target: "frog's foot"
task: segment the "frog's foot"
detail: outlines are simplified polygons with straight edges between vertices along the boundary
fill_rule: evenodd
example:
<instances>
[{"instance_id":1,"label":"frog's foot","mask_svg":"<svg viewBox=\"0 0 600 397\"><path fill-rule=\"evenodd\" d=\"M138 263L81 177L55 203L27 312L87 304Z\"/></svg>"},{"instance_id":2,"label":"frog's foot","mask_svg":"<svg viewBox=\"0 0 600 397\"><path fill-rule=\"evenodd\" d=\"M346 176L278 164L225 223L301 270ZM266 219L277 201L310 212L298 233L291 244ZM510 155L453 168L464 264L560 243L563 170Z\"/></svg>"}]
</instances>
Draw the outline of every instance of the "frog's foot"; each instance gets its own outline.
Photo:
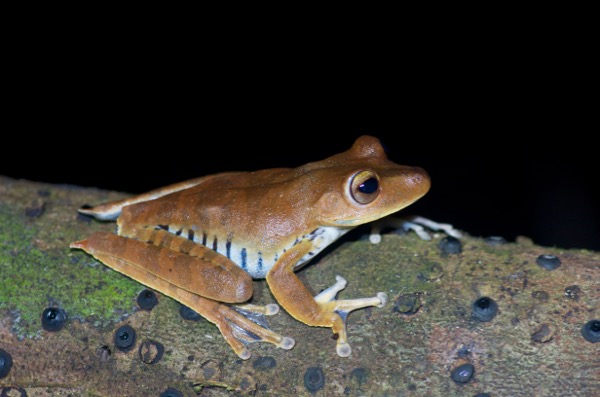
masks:
<instances>
[{"instance_id":1,"label":"frog's foot","mask_svg":"<svg viewBox=\"0 0 600 397\"><path fill-rule=\"evenodd\" d=\"M289 350L295 345L295 341L291 338L282 336L268 329L264 318L264 314L259 312L242 310L219 304L219 311L209 320L216 324L225 339L240 358L245 360L251 357L251 352L246 348L246 344L260 342L267 342L284 349Z\"/></svg>"},{"instance_id":2,"label":"frog's foot","mask_svg":"<svg viewBox=\"0 0 600 397\"><path fill-rule=\"evenodd\" d=\"M344 357L348 357L351 353L351 348L347 339L346 324L346 319L349 313L354 310L366 307L373 306L381 308L388 302L388 295L380 291L375 297L346 300L335 300L337 293L346 287L347 282L342 276L336 276L336 283L320 293L314 298L315 302L319 305L322 312L327 313L335 313L336 315L331 318L331 327L334 334L337 338L336 350L339 356Z\"/></svg>"},{"instance_id":3,"label":"frog's foot","mask_svg":"<svg viewBox=\"0 0 600 397\"><path fill-rule=\"evenodd\" d=\"M412 229L422 240L430 240L431 236L426 229L434 231L441 231L452 237L461 238L462 234L450 224L444 223L439 223L423 217L417 216L410 216L412 217L400 218L388 217L372 223L369 239L373 244L378 244L381 240L381 231L386 228L390 228L396 230L403 230L405 233Z\"/></svg>"},{"instance_id":4,"label":"frog's foot","mask_svg":"<svg viewBox=\"0 0 600 397\"><path fill-rule=\"evenodd\" d=\"M275 304L270 304L265 306L261 306L250 304L237 304L229 306L232 308L238 313L268 331L269 329L265 316L268 315L273 315L279 312L279 306ZM245 344L264 341L256 335L256 334L244 329L241 324L228 320L232 326L233 333L235 334L236 338Z\"/></svg>"},{"instance_id":5,"label":"frog's foot","mask_svg":"<svg viewBox=\"0 0 600 397\"><path fill-rule=\"evenodd\" d=\"M263 306L256 305L252 304L236 304L231 306L237 312L253 322L266 329L269 329L265 316L270 316L279 313L279 306L276 304L270 304ZM257 341L253 334L250 339L246 338L246 335L242 337L243 341L249 343ZM239 340L242 334L237 336Z\"/></svg>"}]
</instances>

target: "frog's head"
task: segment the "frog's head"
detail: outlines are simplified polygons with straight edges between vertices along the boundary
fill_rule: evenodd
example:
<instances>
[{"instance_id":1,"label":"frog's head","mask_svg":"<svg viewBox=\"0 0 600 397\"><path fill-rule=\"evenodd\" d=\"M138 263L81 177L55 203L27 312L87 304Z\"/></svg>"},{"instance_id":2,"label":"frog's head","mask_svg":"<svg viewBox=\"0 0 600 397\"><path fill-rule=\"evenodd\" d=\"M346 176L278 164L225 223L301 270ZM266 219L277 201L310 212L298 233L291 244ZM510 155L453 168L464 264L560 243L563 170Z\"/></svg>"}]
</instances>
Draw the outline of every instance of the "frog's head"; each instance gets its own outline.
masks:
<instances>
[{"instance_id":1,"label":"frog's head","mask_svg":"<svg viewBox=\"0 0 600 397\"><path fill-rule=\"evenodd\" d=\"M348 151L336 155L319 162L306 165L314 167L313 171L319 174L318 179L322 182L321 195L313 205L314 216L322 226L352 227L373 221L403 209L417 200L427 193L430 187L430 178L423 168L399 165L388 159L378 139L370 136L360 136Z\"/></svg>"}]
</instances>

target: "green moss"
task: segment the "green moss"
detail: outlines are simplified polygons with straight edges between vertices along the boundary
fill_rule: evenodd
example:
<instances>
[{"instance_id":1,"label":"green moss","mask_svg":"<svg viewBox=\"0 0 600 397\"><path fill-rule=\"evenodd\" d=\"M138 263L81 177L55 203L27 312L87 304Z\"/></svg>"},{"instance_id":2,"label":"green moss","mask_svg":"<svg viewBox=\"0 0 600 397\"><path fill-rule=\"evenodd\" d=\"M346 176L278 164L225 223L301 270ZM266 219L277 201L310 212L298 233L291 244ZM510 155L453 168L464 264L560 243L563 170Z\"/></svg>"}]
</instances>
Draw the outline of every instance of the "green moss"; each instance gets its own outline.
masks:
<instances>
[{"instance_id":1,"label":"green moss","mask_svg":"<svg viewBox=\"0 0 600 397\"><path fill-rule=\"evenodd\" d=\"M334 251L327 257L327 263L317 264L318 270L313 268L307 269L311 272L316 271L320 273L319 279L325 284L332 284L335 280L335 275L339 274L348 280L348 291L345 292L346 296L357 295L353 290L358 290L362 293L371 293L375 291L386 291L391 297L396 293L417 292L427 292L438 288L437 283L444 275L441 258L436 254L429 254L433 243L424 241L413 235L404 236L385 236L382 242L378 244L373 244L368 241L361 241L345 244ZM416 257L415 251L423 253ZM401 238L401 244L397 243Z\"/></svg>"},{"instance_id":2,"label":"green moss","mask_svg":"<svg viewBox=\"0 0 600 397\"><path fill-rule=\"evenodd\" d=\"M12 207L0 206L0 310L7 310L12 314L14 321L14 331L21 337L33 337L41 331L41 313L47 306L58 306L65 310L69 318L91 321L101 326L117 320L134 309L136 293L142 288L140 284L105 267L83 252L69 249L67 241L50 240L49 244L40 243L36 230L39 225L27 219L24 214L17 214Z\"/></svg>"}]
</instances>

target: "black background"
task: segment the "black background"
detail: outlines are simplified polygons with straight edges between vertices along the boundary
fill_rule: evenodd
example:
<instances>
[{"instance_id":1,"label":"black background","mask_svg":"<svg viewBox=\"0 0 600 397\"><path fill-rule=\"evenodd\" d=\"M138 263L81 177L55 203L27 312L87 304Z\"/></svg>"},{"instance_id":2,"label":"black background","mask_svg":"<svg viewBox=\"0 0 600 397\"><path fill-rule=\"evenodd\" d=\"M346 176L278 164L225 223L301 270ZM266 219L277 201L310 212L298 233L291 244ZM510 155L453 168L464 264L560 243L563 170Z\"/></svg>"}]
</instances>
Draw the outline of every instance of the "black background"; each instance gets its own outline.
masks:
<instances>
[{"instance_id":1,"label":"black background","mask_svg":"<svg viewBox=\"0 0 600 397\"><path fill-rule=\"evenodd\" d=\"M103 36L76 42L68 31L61 41L37 35L27 45L16 44L6 77L3 136L0 151L0 175L138 193L170 183L220 171L291 167L347 150L361 133L380 137L391 159L399 163L424 167L432 178L431 192L403 212L450 223L475 236L500 235L511 241L522 234L545 246L600 250L600 198L598 187L597 103L597 71L584 48L576 48L572 42L542 40L534 46L501 35L484 42L457 42L437 36L427 43L404 41L394 47L354 47L355 42L346 40L346 48L324 45L298 52L296 48L265 46L260 49L239 37L228 46L188 47L170 41L134 40L129 36L106 42Z\"/></svg>"}]
</instances>

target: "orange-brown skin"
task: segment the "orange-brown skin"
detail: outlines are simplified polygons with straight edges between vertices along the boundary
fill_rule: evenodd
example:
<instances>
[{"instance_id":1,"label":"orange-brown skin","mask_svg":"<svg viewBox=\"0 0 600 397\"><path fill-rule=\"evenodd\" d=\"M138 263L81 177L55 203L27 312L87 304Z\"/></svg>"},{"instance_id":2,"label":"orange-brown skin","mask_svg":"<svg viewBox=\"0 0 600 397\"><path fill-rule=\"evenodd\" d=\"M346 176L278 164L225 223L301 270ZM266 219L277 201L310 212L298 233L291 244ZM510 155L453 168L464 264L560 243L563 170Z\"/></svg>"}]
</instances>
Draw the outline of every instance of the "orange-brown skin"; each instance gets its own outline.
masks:
<instances>
[{"instance_id":1,"label":"orange-brown skin","mask_svg":"<svg viewBox=\"0 0 600 397\"><path fill-rule=\"evenodd\" d=\"M252 293L251 276L264 277L278 302L295 318L309 325L330 327L338 335L337 350L340 356L350 355L343 318L338 314L367 306L385 305L385 296L339 301L334 299L337 292L346 285L341 276L330 290L314 298L293 272L299 264L305 262L346 231L354 227L383 217L404 208L425 194L430 186L429 178L423 169L398 165L388 160L378 140L369 136L361 136L348 151L292 169L281 168L247 172L217 174L173 185L119 202L104 204L83 212L105 220L118 217L119 235L99 233L71 245L85 250L109 266L186 304L215 323L240 357L247 358L251 355L239 340L248 340L236 327L252 334L252 339L270 342L284 348L291 348L295 342L260 327L237 312L218 302L241 303L249 299Z\"/></svg>"}]
</instances>

